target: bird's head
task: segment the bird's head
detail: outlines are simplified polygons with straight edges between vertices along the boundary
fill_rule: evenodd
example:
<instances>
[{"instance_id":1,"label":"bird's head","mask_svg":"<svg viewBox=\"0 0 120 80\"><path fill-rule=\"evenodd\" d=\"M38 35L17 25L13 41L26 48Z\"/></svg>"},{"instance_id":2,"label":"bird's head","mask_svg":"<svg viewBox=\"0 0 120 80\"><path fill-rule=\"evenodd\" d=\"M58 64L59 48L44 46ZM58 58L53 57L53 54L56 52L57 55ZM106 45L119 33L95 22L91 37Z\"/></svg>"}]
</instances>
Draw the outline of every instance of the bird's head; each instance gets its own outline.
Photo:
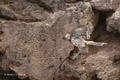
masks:
<instances>
[{"instance_id":1,"label":"bird's head","mask_svg":"<svg viewBox=\"0 0 120 80\"><path fill-rule=\"evenodd\" d=\"M69 33L65 35L63 39L68 40L70 40L71 36Z\"/></svg>"}]
</instances>

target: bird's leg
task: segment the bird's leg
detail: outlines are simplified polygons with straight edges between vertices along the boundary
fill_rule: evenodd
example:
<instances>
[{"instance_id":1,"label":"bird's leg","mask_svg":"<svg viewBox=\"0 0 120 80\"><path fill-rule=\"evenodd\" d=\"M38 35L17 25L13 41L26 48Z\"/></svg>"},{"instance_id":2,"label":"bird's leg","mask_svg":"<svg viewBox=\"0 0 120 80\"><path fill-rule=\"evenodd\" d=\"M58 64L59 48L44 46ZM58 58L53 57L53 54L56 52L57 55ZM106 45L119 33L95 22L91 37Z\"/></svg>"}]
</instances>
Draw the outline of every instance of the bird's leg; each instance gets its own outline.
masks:
<instances>
[{"instance_id":1,"label":"bird's leg","mask_svg":"<svg viewBox=\"0 0 120 80\"><path fill-rule=\"evenodd\" d=\"M80 50L76 53L73 53L73 56L69 57L73 60L74 60L78 58L78 57L81 53L81 50L83 49L78 49Z\"/></svg>"},{"instance_id":2,"label":"bird's leg","mask_svg":"<svg viewBox=\"0 0 120 80\"><path fill-rule=\"evenodd\" d=\"M74 53L73 56L69 57L73 60L74 60L79 56L80 52L76 53Z\"/></svg>"}]
</instances>

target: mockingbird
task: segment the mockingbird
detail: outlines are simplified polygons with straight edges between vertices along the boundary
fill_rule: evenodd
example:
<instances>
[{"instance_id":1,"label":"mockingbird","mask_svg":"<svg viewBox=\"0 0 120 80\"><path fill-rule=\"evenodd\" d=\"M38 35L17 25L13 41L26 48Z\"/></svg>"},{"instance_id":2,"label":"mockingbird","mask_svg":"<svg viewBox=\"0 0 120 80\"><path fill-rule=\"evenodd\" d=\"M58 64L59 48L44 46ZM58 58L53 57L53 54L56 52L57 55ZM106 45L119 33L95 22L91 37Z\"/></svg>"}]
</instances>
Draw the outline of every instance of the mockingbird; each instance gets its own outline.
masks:
<instances>
[{"instance_id":1,"label":"mockingbird","mask_svg":"<svg viewBox=\"0 0 120 80\"><path fill-rule=\"evenodd\" d=\"M86 38L91 35L88 34L88 33L87 29L84 27L79 27L81 28L77 28L73 30L72 31L72 32L65 35L64 39L68 40L69 41L75 46L79 49L78 53L74 53L72 57L71 56L72 60L76 59L79 54L83 54L81 52L84 47L86 47L86 45L100 46L102 46L108 43L101 42L87 41Z\"/></svg>"}]
</instances>

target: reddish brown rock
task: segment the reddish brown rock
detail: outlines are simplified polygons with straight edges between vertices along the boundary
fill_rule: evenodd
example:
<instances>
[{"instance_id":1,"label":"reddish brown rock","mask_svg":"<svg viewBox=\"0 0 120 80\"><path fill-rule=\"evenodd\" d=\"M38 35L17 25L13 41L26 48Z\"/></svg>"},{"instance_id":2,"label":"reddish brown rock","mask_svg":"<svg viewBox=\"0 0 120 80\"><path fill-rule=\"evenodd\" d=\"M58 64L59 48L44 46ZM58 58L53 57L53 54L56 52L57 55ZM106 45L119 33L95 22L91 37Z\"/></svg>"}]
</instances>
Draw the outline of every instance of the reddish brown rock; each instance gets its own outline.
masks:
<instances>
[{"instance_id":1,"label":"reddish brown rock","mask_svg":"<svg viewBox=\"0 0 120 80\"><path fill-rule=\"evenodd\" d=\"M29 23L13 21L1 20L0 25L1 32L4 34L0 36L2 41L1 44L1 51L5 51L5 55L8 62L8 64L2 63L4 66L9 68L18 74L26 74L22 77L19 78L24 78L28 77L32 80L36 79L41 80L52 80L56 71L67 57L69 57L70 52L73 48L73 46L70 42L63 40L63 36L64 37L66 33L71 32L71 30L77 27L86 26L87 26L91 27L92 31L93 31L95 23L97 19L94 13L90 4L89 3L79 2L75 7L71 7L67 9L64 11L55 12L54 14L49 14L49 19L46 20L48 21L37 22ZM1 6L1 10L3 14L1 15L4 16L11 17L11 18L15 17L15 15L11 16L12 15L7 14L8 9L7 9L3 6ZM10 8L16 11L16 13L20 14L19 10L17 13L16 9L17 10L13 5L15 5L15 4L11 4ZM18 9L22 9L20 8L24 6L20 6L17 2L15 3L18 4ZM13 14L13 13L10 9L8 13ZM32 18L29 15L30 19ZM47 12L42 12L45 13Z\"/></svg>"},{"instance_id":2,"label":"reddish brown rock","mask_svg":"<svg viewBox=\"0 0 120 80\"><path fill-rule=\"evenodd\" d=\"M89 27L90 29L90 35L92 32L93 31L98 19L98 14L97 13L95 14L92 9L92 7L89 2L80 2L75 5L77 6L73 6L66 9L69 15L70 15L74 18L71 18L71 24L74 20L76 23L76 25L74 26L79 27L83 27L81 26L85 27Z\"/></svg>"},{"instance_id":3,"label":"reddish brown rock","mask_svg":"<svg viewBox=\"0 0 120 80\"><path fill-rule=\"evenodd\" d=\"M119 7L120 3L120 0L92 0L91 2L93 7L98 10L105 11L115 10Z\"/></svg>"},{"instance_id":4,"label":"reddish brown rock","mask_svg":"<svg viewBox=\"0 0 120 80\"><path fill-rule=\"evenodd\" d=\"M69 56L69 53L72 48L72 47L69 42L67 42L62 39L65 34L65 30L63 26L62 28L62 24L56 27L56 26L51 27L49 26L39 25L39 23L30 24L14 22L3 22L5 23L0 23L1 29L4 33L4 37L2 40L2 45L6 51L5 56L7 56L8 61L10 69L12 70L19 74L25 74L24 78L27 77L36 79L41 80L52 80L54 73L59 66L62 62L63 60Z\"/></svg>"},{"instance_id":5,"label":"reddish brown rock","mask_svg":"<svg viewBox=\"0 0 120 80\"><path fill-rule=\"evenodd\" d=\"M65 0L66 3L72 3L77 2L77 0Z\"/></svg>"},{"instance_id":6,"label":"reddish brown rock","mask_svg":"<svg viewBox=\"0 0 120 80\"><path fill-rule=\"evenodd\" d=\"M57 1L51 0L48 2L44 0L36 0L34 1L30 0L24 1L26 0L17 0L19 1L13 0L3 0L5 1L0 1L0 31L0 40L1 38L0 47L0 51L4 54L2 58L2 60L0 60L0 64L2 64L1 68L6 71L10 69L18 74L18 75L23 74L23 76L19 76L19 78L23 79L27 77L31 79L32 80L52 80L59 70L59 68L63 65L64 61L65 60L69 57L70 53L74 48L74 46L68 41L62 40L65 35L65 34L70 32L75 28L83 26L86 27L90 27L91 29L91 34L97 22L97 16L93 11L91 6L90 3L86 2L79 2L74 5L76 6L71 6L65 10L63 11L53 12L55 13L47 12L50 10L54 11L56 9L60 10L59 9L63 4L64 6L64 1L59 0ZM75 67L70 67L70 69L73 69ZM40 6L41 3L45 5ZM51 2L55 2L52 5ZM68 67L66 68L69 68L69 64Z\"/></svg>"},{"instance_id":7,"label":"reddish brown rock","mask_svg":"<svg viewBox=\"0 0 120 80\"><path fill-rule=\"evenodd\" d=\"M86 68L87 70L88 68L88 73L90 70L90 73L94 73L98 75L96 76L100 79L105 80L119 80L120 78L119 74L120 76L120 69L117 67L115 67L114 62L115 64L114 60L118 59L114 56L120 56L118 53L114 54L107 54L107 52L103 51L105 52L100 52L96 54L91 56L87 59L86 60L86 64L85 62Z\"/></svg>"},{"instance_id":8,"label":"reddish brown rock","mask_svg":"<svg viewBox=\"0 0 120 80\"><path fill-rule=\"evenodd\" d=\"M49 17L46 11L42 8L35 4L33 4L29 2L23 0L13 1L15 0L11 1L1 1L5 4L1 4L0 7L0 14L1 18L4 18L9 20L12 19L10 20L15 20L22 21L20 20L28 22L43 21L45 20Z\"/></svg>"},{"instance_id":9,"label":"reddish brown rock","mask_svg":"<svg viewBox=\"0 0 120 80\"><path fill-rule=\"evenodd\" d=\"M33 2L37 4L47 10L52 11L64 10L65 6L65 1L63 0L30 0L28 1Z\"/></svg>"},{"instance_id":10,"label":"reddish brown rock","mask_svg":"<svg viewBox=\"0 0 120 80\"><path fill-rule=\"evenodd\" d=\"M107 31L112 32L116 32L114 33L119 32L120 32L120 6L116 11L116 12L111 15L113 16L109 16L107 19Z\"/></svg>"}]
</instances>

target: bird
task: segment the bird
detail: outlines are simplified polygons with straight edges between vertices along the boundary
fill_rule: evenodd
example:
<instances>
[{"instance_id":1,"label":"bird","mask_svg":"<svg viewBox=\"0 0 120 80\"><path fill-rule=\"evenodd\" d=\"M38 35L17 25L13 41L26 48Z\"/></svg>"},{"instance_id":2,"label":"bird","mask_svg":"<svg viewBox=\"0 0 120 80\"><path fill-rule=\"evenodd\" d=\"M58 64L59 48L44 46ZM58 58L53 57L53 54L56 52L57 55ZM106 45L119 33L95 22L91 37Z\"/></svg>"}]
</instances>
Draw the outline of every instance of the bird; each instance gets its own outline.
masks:
<instances>
[{"instance_id":1,"label":"bird","mask_svg":"<svg viewBox=\"0 0 120 80\"><path fill-rule=\"evenodd\" d=\"M100 42L88 41L86 40L88 36L91 36L89 35L88 34L89 30L88 32L87 29L84 27L80 27L75 29L74 29L69 33L67 33L64 37L64 39L71 42L74 46L78 48L79 51L77 53L73 53L75 54L70 58L73 60L75 60L81 53L82 55L82 52L83 48L84 48L88 45L98 46L102 46L108 43Z\"/></svg>"}]
</instances>

